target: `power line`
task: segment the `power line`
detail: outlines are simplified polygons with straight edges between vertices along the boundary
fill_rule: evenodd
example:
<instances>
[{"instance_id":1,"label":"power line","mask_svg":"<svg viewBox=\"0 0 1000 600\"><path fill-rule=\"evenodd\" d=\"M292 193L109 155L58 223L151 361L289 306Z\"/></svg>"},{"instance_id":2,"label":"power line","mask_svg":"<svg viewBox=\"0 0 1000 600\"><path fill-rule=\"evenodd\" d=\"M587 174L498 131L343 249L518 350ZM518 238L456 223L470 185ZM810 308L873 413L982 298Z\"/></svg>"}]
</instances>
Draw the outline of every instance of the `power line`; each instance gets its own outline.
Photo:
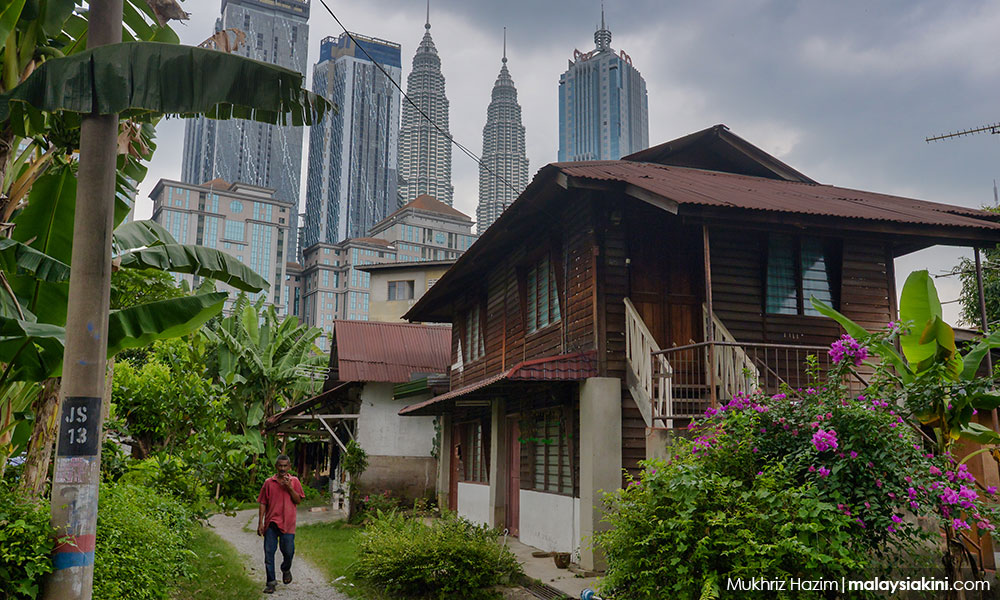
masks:
<instances>
[{"instance_id":1,"label":"power line","mask_svg":"<svg viewBox=\"0 0 1000 600\"><path fill-rule=\"evenodd\" d=\"M487 165L475 154L465 146L456 140L452 135L445 131L410 98L402 88L368 52L365 48L344 25L329 7L325 0L319 0L326 10L353 42L368 58L392 83L400 92L403 97L418 111L420 115L452 143L470 158L509 188L516 194L520 194L519 190Z\"/></svg>"}]
</instances>

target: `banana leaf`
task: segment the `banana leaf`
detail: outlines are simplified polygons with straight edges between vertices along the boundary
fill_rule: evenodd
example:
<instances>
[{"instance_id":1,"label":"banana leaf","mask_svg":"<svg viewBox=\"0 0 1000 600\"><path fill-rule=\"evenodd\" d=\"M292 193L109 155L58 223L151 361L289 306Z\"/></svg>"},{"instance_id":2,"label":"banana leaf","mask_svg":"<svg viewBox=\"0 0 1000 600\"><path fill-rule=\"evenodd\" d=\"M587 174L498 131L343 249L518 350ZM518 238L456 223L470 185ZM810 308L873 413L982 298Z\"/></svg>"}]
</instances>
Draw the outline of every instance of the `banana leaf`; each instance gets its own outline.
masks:
<instances>
[{"instance_id":1,"label":"banana leaf","mask_svg":"<svg viewBox=\"0 0 1000 600\"><path fill-rule=\"evenodd\" d=\"M117 255L130 250L167 244L177 244L177 242L165 228L151 220L141 220L122 224L113 231L113 250Z\"/></svg>"},{"instance_id":2,"label":"banana leaf","mask_svg":"<svg viewBox=\"0 0 1000 600\"><path fill-rule=\"evenodd\" d=\"M48 282L60 282L69 280L70 269L69 265L53 258L38 250L10 238L0 238L0 266L6 273L15 273L22 271L29 273L37 279Z\"/></svg>"},{"instance_id":3,"label":"banana leaf","mask_svg":"<svg viewBox=\"0 0 1000 600\"><path fill-rule=\"evenodd\" d=\"M331 106L327 100L302 88L303 77L300 73L271 64L213 50L155 42L126 42L101 47L46 61L21 83L0 98L0 122L9 120L17 135L28 136L26 124L39 121L44 112L66 111L79 114L115 114L138 121L148 121L166 114L192 116L201 114L214 119L240 118L272 124L313 125Z\"/></svg>"},{"instance_id":4,"label":"banana leaf","mask_svg":"<svg viewBox=\"0 0 1000 600\"><path fill-rule=\"evenodd\" d=\"M156 340L182 336L194 331L214 316L220 313L228 295L224 292L215 292L207 294L188 296L153 302L112 312L109 319L108 342L108 356L110 357L125 349L145 346Z\"/></svg>"},{"instance_id":5,"label":"banana leaf","mask_svg":"<svg viewBox=\"0 0 1000 600\"><path fill-rule=\"evenodd\" d=\"M35 323L16 319L0 317L0 361L11 368L7 381L40 381L50 376L58 370L61 364L65 338L65 327L43 323Z\"/></svg>"},{"instance_id":6,"label":"banana leaf","mask_svg":"<svg viewBox=\"0 0 1000 600\"><path fill-rule=\"evenodd\" d=\"M121 268L145 269L149 268L180 273L189 273L222 281L240 290L250 292L257 292L271 286L266 280L234 257L219 250L200 246L171 243L127 252L120 257Z\"/></svg>"}]
</instances>

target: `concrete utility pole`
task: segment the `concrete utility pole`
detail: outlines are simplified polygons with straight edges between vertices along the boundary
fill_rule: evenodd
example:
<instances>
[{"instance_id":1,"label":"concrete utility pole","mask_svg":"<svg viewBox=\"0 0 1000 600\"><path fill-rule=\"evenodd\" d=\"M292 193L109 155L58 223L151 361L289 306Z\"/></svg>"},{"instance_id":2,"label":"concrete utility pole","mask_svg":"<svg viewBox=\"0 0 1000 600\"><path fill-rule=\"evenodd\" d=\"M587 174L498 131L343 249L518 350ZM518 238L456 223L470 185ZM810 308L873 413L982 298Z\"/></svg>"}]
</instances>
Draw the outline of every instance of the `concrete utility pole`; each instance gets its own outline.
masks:
<instances>
[{"instance_id":1,"label":"concrete utility pole","mask_svg":"<svg viewBox=\"0 0 1000 600\"><path fill-rule=\"evenodd\" d=\"M118 116L90 114L82 118L71 271L61 393L61 408L52 486L51 521L60 536L68 534L70 541L55 548L53 555L54 571L46 582L43 600L90 600L92 596L95 540L100 472L100 439L105 381L111 264L111 243L115 188ZM88 49L121 42L123 0L89 0Z\"/></svg>"}]
</instances>

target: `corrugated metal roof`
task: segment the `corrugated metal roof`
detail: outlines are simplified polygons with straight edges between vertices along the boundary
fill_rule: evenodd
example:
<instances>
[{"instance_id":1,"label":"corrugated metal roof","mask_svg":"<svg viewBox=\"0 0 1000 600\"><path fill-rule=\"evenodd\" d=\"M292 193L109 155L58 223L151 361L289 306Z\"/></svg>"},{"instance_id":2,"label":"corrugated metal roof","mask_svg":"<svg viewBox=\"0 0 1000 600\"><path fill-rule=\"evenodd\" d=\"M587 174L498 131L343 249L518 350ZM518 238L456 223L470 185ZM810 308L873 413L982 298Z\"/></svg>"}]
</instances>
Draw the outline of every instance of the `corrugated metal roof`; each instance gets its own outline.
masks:
<instances>
[{"instance_id":1,"label":"corrugated metal roof","mask_svg":"<svg viewBox=\"0 0 1000 600\"><path fill-rule=\"evenodd\" d=\"M1000 230L998 215L980 210L827 185L794 182L682 167L627 161L595 161L591 162L559 163L553 165L570 177L631 184L681 205L732 208L914 224L966 227Z\"/></svg>"},{"instance_id":2,"label":"corrugated metal roof","mask_svg":"<svg viewBox=\"0 0 1000 600\"><path fill-rule=\"evenodd\" d=\"M597 375L596 351L585 352L541 358L522 362L508 370L440 395L420 403L408 406L399 411L399 415L412 415L437 414L438 406L452 400L501 381L579 381Z\"/></svg>"},{"instance_id":3,"label":"corrugated metal roof","mask_svg":"<svg viewBox=\"0 0 1000 600\"><path fill-rule=\"evenodd\" d=\"M413 373L446 373L450 364L451 354L451 327L401 323L337 320L333 325L331 357L336 356L337 365L330 365L338 371L338 381L370 381L400 383L410 381Z\"/></svg>"}]
</instances>

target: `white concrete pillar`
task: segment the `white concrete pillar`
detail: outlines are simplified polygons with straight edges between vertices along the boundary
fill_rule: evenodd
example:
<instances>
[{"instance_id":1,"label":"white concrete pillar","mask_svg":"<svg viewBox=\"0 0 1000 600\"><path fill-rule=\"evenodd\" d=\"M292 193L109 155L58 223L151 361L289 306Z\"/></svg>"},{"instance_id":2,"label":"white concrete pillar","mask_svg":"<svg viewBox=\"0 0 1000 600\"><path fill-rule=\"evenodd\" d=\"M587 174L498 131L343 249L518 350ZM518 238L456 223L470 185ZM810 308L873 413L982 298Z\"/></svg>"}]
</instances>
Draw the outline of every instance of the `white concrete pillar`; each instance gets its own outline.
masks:
<instances>
[{"instance_id":1,"label":"white concrete pillar","mask_svg":"<svg viewBox=\"0 0 1000 600\"><path fill-rule=\"evenodd\" d=\"M440 434L440 445L438 449L436 495L439 508L450 508L448 504L450 492L451 480L452 429L452 419L450 415L440 415L438 419ZM457 509L457 506L452 508Z\"/></svg>"},{"instance_id":2,"label":"white concrete pillar","mask_svg":"<svg viewBox=\"0 0 1000 600\"><path fill-rule=\"evenodd\" d=\"M581 567L586 570L606 570L603 553L592 547L593 534L608 528L608 524L601 522L603 513L602 500L603 494L620 488L622 479L621 382L618 378L595 377L585 380L580 386L580 497Z\"/></svg>"},{"instance_id":3,"label":"white concrete pillar","mask_svg":"<svg viewBox=\"0 0 1000 600\"><path fill-rule=\"evenodd\" d=\"M489 466L489 508L490 526L504 528L506 521L506 492L508 481L507 452L507 441L505 400L501 398L495 398L491 404L490 468Z\"/></svg>"}]
</instances>

